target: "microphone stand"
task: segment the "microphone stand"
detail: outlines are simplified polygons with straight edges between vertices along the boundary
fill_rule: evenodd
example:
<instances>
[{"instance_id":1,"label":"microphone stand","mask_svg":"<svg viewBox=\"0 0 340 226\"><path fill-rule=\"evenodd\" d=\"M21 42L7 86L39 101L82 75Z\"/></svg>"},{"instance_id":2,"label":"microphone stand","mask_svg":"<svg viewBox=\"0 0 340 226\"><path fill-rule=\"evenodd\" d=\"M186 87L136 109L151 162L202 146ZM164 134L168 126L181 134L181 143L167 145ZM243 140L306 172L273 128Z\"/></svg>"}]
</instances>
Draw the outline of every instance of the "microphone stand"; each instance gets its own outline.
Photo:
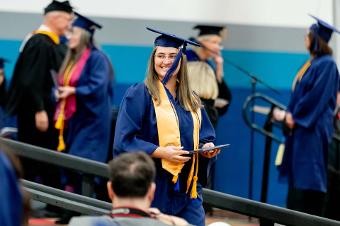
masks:
<instances>
[{"instance_id":1,"label":"microphone stand","mask_svg":"<svg viewBox=\"0 0 340 226\"><path fill-rule=\"evenodd\" d=\"M256 92L256 87L257 83L259 83L266 87L275 93L281 95L281 93L269 85L259 78L243 68L229 60L224 59L224 61L238 70L242 72L242 73L250 78L251 86L251 95L254 95ZM252 128L250 131L250 148L249 169L248 190L248 197L249 199L253 199L253 175L254 155L254 140L255 132ZM252 110L251 115L251 123L254 124L255 120L255 112ZM252 109L254 108L255 104L253 101L251 104L251 109Z\"/></svg>"},{"instance_id":2,"label":"microphone stand","mask_svg":"<svg viewBox=\"0 0 340 226\"><path fill-rule=\"evenodd\" d=\"M242 72L242 73L250 78L251 86L251 95L253 96L256 92L256 84L259 83L266 87L275 93L281 96L281 93L269 85L259 78L243 68L229 60L224 59L224 61L238 70ZM249 168L248 191L248 198L253 200L253 176L254 154L254 143L255 131L252 129L250 129L250 149ZM265 200L267 196L268 176L268 172L264 171L268 169L269 163L267 165L266 158L270 158L270 152L267 153L268 144L270 149L271 142L269 137L266 137L266 146L264 162L263 167L261 193L261 202L266 202ZM251 104L251 123L254 124L255 122L255 114L254 110L255 104L254 100ZM259 222L261 226L273 226L274 223L261 218ZM251 221L251 217L249 217L249 221ZM266 123L267 126L271 124Z\"/></svg>"}]
</instances>

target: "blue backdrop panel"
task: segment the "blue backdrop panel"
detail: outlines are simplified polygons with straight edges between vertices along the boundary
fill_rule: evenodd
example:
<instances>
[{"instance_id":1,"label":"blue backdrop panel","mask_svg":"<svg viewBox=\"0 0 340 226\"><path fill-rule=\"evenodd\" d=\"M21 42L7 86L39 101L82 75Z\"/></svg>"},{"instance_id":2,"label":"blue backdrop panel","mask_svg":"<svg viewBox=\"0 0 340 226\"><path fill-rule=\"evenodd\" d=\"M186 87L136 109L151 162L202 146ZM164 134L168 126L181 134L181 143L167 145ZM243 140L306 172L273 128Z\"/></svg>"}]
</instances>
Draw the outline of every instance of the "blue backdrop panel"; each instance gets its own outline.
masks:
<instances>
[{"instance_id":1,"label":"blue backdrop panel","mask_svg":"<svg viewBox=\"0 0 340 226\"><path fill-rule=\"evenodd\" d=\"M233 99L228 114L222 117L217 128L217 144L226 143L230 143L231 147L222 152L218 159L217 166L215 184L215 188L220 191L244 197L248 197L248 181L250 144L249 143L250 133L249 129L245 124L242 117L242 106L247 96L250 95L250 79L225 61L225 78L231 88L233 95ZM225 50L223 53L224 58L237 64L268 83L275 88L280 89L281 95L277 95L262 86L258 83L257 90L274 98L287 105L289 99L291 83L300 65L302 65L307 58L307 54L301 53L254 51ZM146 73L148 59L153 48L151 47L120 45L110 45L106 44L101 47L109 56L113 64L115 71L115 93L114 104L118 106L127 88L134 83L143 81ZM285 202L286 192L286 185L277 183L277 172L274 165L274 161L278 145L274 144L272 150L270 170L268 202L272 204L283 206ZM264 144L265 137L257 133L255 137L254 161L253 199L259 200L261 184ZM15 40L0 40L0 55L11 60L11 64L7 65L6 69L7 77L11 76L18 52L21 41ZM263 117L256 117L256 120L263 124Z\"/></svg>"}]
</instances>

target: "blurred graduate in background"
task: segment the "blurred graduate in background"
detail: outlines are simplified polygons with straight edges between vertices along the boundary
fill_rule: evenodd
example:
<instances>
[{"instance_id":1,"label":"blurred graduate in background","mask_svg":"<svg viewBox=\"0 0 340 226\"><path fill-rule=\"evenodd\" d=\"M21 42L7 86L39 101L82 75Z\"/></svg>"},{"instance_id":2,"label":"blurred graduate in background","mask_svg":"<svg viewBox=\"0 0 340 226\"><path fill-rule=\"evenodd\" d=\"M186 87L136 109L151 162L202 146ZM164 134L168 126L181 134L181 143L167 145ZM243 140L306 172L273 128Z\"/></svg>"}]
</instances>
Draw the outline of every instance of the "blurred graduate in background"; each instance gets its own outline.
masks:
<instances>
[{"instance_id":1,"label":"blurred graduate in background","mask_svg":"<svg viewBox=\"0 0 340 226\"><path fill-rule=\"evenodd\" d=\"M297 74L293 82L291 97L286 112L274 112L274 118L284 121L286 125L290 130L286 135L285 151L283 156L282 163L279 167L280 175L280 179L288 182L289 188L287 200L287 208L293 209L315 215L322 216L327 188L327 170L328 148L332 138L333 132L333 115L336 105L337 92L339 87L339 74L336 63L332 57L332 50L328 44L333 31L340 33L337 29L320 19L312 16L317 22L310 27L308 32L305 37L305 46L310 54L310 58L302 67Z\"/></svg>"}]
</instances>

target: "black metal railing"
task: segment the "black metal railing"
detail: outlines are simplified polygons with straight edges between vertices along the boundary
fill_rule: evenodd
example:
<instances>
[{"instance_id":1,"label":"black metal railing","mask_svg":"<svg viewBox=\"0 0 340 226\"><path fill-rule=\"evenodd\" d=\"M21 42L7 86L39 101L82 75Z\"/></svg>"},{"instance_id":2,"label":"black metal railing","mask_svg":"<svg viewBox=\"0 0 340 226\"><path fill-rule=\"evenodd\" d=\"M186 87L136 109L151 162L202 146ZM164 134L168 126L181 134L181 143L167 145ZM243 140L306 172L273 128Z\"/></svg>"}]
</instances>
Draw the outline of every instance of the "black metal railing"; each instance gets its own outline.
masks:
<instances>
[{"instance_id":1,"label":"black metal railing","mask_svg":"<svg viewBox=\"0 0 340 226\"><path fill-rule=\"evenodd\" d=\"M49 204L78 212L83 214L90 215L103 215L109 213L111 209L112 204L92 198L64 191L26 180L21 180L25 190L30 193L30 197L35 200L41 201L41 202Z\"/></svg>"},{"instance_id":2,"label":"black metal railing","mask_svg":"<svg viewBox=\"0 0 340 226\"><path fill-rule=\"evenodd\" d=\"M280 224L294 226L340 226L340 222L328 219L271 205L207 189L203 189L203 197L206 203L218 208L235 212L249 216L268 220ZM107 165L93 161L30 145L3 138L0 138L0 148L18 155L56 165L76 170L88 175L95 176L108 177ZM39 184L23 180L24 189L28 191L33 199L76 211L81 213L93 215L98 215L107 213L111 209L111 204L91 198L49 187Z\"/></svg>"}]
</instances>

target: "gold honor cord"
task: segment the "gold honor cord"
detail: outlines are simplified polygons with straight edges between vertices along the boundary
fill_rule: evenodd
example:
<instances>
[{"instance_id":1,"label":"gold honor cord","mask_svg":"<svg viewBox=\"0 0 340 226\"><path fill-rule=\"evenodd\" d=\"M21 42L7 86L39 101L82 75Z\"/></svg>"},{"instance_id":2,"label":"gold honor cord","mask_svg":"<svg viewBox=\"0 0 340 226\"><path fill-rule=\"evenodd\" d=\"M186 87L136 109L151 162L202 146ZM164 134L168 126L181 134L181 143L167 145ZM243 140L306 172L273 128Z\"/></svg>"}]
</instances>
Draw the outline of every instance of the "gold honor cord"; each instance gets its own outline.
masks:
<instances>
[{"instance_id":1,"label":"gold honor cord","mask_svg":"<svg viewBox=\"0 0 340 226\"><path fill-rule=\"evenodd\" d=\"M61 102L60 112L59 113L55 124L55 128L59 130L59 135L58 139L59 141L57 149L59 151L64 151L66 147L66 145L64 141L63 132L64 134L65 118L65 111L66 99L62 99ZM70 63L66 68L64 75L64 84L65 86L69 85L69 84L74 67L74 63L72 62L70 62Z\"/></svg>"},{"instance_id":2,"label":"gold honor cord","mask_svg":"<svg viewBox=\"0 0 340 226\"><path fill-rule=\"evenodd\" d=\"M294 90L297 82L299 81L300 82L305 73L311 65L311 60L307 60L306 62L300 69L296 75L293 81L292 88L292 90Z\"/></svg>"}]
</instances>

